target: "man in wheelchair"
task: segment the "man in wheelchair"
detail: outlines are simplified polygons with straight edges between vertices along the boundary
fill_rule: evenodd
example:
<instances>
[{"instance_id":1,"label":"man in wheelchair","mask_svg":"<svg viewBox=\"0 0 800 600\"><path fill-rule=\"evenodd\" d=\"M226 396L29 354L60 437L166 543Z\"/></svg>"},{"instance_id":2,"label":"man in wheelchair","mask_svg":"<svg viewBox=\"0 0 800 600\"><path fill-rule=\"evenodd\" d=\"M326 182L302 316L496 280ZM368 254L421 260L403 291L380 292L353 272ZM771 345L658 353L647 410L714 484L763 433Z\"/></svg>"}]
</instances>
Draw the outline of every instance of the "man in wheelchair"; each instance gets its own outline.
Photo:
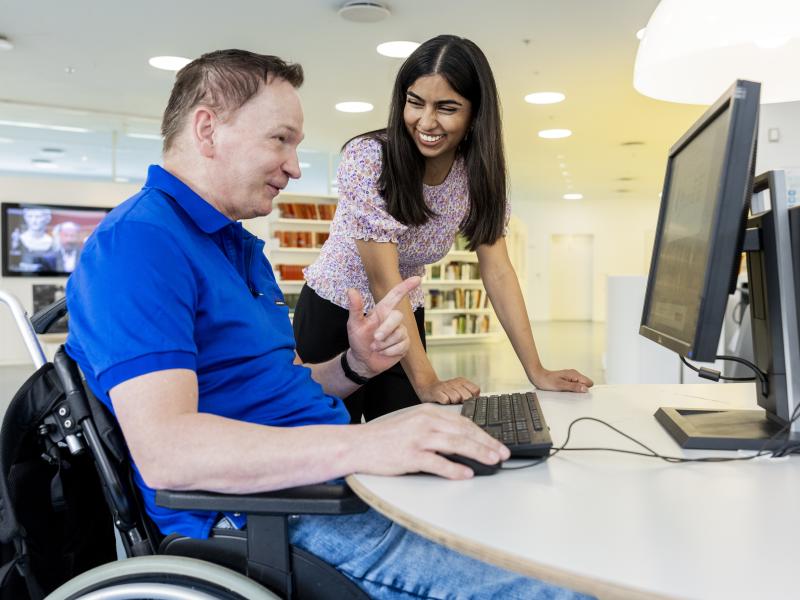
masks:
<instances>
[{"instance_id":1,"label":"man in wheelchair","mask_svg":"<svg viewBox=\"0 0 800 600\"><path fill-rule=\"evenodd\" d=\"M303 115L297 90L303 79L302 68L270 56L231 50L208 53L179 71L163 118L164 166L151 166L144 189L111 212L87 242L66 290L71 323L66 352L79 364L93 393L117 418L133 460L135 477L148 514L162 532L203 539L220 534L221 528L246 528L242 514L168 509L155 503L155 490L199 490L243 494L335 480L353 472L393 475L423 471L452 479L471 478L472 471L441 456L456 453L489 464L508 457L508 450L460 415L423 405L376 422L352 426L341 399L400 359L408 348L408 337L396 307L419 282L417 277L401 282L366 315L359 292L350 291L349 350L322 364L299 364L287 308L263 250L264 242L244 230L239 220L269 215L278 192L301 174L296 150L303 137ZM290 542L323 559L375 598L422 597L573 597L573 593L474 560L410 533L372 510L356 514L298 516L289 521Z\"/></svg>"}]
</instances>

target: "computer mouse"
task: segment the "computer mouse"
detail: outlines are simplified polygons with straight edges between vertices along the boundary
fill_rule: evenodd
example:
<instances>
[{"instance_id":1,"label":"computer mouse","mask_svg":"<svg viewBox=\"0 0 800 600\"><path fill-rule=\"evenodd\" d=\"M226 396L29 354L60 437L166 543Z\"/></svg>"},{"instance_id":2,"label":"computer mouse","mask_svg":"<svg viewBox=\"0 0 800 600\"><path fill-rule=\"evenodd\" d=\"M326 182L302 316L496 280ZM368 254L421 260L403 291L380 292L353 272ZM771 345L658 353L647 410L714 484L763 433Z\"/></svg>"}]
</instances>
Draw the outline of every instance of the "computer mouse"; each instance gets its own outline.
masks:
<instances>
[{"instance_id":1,"label":"computer mouse","mask_svg":"<svg viewBox=\"0 0 800 600\"><path fill-rule=\"evenodd\" d=\"M491 475L497 472L500 468L502 463L500 462L493 464L486 464L471 458L456 454L442 454L443 457L451 461L467 466L474 472L475 476Z\"/></svg>"}]
</instances>

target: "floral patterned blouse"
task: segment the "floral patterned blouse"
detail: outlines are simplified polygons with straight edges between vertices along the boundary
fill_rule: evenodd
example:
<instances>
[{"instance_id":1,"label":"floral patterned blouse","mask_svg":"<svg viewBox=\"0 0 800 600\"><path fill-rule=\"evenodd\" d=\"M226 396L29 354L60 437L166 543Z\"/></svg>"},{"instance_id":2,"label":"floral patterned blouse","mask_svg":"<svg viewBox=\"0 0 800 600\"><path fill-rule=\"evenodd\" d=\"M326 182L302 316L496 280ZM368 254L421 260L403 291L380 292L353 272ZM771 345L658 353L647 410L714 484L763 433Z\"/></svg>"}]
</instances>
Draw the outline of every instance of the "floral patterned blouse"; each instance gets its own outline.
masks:
<instances>
[{"instance_id":1,"label":"floral patterned blouse","mask_svg":"<svg viewBox=\"0 0 800 600\"><path fill-rule=\"evenodd\" d=\"M397 243L400 274L404 279L415 275L423 276L425 265L440 261L449 251L469 208L467 172L462 158L457 158L445 180L437 186L423 186L423 195L426 203L436 214L421 226L405 226L388 214L385 202L378 190L378 181L382 166L382 152L380 143L375 139L359 138L346 145L337 173L339 203L330 230L330 236L322 248L318 260L304 270L307 283L319 296L343 308L348 308L347 288L358 289L364 299L364 310L368 311L375 307L367 275L356 246L356 240ZM414 310L424 305L424 292L420 287L408 294Z\"/></svg>"}]
</instances>

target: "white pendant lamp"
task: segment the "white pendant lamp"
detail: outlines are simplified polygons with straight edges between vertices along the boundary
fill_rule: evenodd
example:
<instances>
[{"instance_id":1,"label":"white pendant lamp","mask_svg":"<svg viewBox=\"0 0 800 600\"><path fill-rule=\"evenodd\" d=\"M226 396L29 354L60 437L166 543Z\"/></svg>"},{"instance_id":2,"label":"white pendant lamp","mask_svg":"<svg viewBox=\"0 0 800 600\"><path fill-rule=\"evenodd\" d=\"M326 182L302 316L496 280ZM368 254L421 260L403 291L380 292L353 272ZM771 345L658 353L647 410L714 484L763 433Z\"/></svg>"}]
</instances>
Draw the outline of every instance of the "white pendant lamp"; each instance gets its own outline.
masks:
<instances>
[{"instance_id":1,"label":"white pendant lamp","mask_svg":"<svg viewBox=\"0 0 800 600\"><path fill-rule=\"evenodd\" d=\"M639 46L634 69L634 88L641 93L657 99L681 103L710 104L738 78L762 82L761 103L787 102L800 99L800 0L661 0L651 17Z\"/></svg>"}]
</instances>

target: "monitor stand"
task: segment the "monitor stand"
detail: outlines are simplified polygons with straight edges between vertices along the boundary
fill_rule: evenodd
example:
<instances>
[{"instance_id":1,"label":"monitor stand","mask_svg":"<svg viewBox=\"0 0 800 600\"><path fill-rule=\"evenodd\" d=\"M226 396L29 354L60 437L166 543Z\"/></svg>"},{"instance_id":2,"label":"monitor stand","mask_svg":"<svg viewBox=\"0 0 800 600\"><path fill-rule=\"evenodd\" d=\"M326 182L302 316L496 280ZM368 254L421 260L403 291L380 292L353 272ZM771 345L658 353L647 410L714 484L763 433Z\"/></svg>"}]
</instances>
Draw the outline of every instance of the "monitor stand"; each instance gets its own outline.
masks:
<instances>
[{"instance_id":1,"label":"monitor stand","mask_svg":"<svg viewBox=\"0 0 800 600\"><path fill-rule=\"evenodd\" d=\"M755 410L735 409L724 410L716 409L693 409L662 407L653 415L683 449L740 450L772 450L784 446L790 438L788 428L778 435L783 425L768 418L766 411L759 409Z\"/></svg>"}]
</instances>

